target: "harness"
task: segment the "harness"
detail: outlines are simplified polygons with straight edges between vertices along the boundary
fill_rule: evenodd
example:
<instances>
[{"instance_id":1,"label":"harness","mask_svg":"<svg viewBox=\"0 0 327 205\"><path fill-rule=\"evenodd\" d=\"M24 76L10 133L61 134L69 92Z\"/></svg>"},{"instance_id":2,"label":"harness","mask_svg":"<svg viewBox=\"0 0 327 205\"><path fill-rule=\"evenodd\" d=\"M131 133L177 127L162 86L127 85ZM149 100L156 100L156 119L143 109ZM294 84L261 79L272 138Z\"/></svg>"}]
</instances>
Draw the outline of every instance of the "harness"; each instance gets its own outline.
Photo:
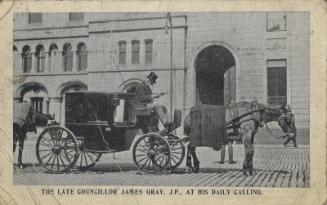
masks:
<instances>
[{"instance_id":1,"label":"harness","mask_svg":"<svg viewBox=\"0 0 327 205\"><path fill-rule=\"evenodd\" d=\"M262 107L255 101L256 102L251 102L246 106L250 106L251 111L239 115L239 108L236 102L231 105L229 104L227 107L227 109L230 114L232 118L232 119L226 122L225 121L225 126L227 135L227 139L232 140L241 141L241 135L240 126L241 124L249 121L253 121L256 125L255 127L254 134L256 134L258 130L258 128L263 126L263 120L260 113L266 109L266 107ZM254 115L255 113L259 113L258 116ZM232 111L237 111L235 112L234 112L234 116Z\"/></svg>"}]
</instances>

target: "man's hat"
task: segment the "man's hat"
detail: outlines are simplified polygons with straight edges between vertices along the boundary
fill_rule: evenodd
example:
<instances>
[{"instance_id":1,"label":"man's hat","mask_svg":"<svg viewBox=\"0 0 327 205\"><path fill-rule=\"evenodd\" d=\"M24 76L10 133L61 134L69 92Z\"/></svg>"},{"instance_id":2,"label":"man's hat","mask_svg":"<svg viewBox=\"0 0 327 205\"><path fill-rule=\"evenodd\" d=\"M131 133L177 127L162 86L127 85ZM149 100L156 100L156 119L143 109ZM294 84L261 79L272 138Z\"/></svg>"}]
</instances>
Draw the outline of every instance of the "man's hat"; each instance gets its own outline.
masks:
<instances>
[{"instance_id":1,"label":"man's hat","mask_svg":"<svg viewBox=\"0 0 327 205\"><path fill-rule=\"evenodd\" d=\"M151 72L147 77L152 83L156 83L156 81L158 77L158 75L153 72Z\"/></svg>"}]
</instances>

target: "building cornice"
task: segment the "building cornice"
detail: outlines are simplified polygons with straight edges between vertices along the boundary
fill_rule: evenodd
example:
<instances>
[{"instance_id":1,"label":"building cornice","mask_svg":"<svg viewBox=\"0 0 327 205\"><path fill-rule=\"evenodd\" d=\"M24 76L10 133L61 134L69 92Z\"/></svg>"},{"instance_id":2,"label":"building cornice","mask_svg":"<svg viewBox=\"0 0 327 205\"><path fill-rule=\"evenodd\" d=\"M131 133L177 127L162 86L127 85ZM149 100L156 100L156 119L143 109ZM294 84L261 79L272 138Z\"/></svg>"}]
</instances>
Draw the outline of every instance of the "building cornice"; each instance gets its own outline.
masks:
<instances>
[{"instance_id":1,"label":"building cornice","mask_svg":"<svg viewBox=\"0 0 327 205\"><path fill-rule=\"evenodd\" d=\"M94 21L90 21L89 24L104 23L118 22L135 21L153 20L155 20L166 19L167 17L165 16L163 17L156 17L140 18L124 18L112 20L113 19L107 20L102 20ZM177 16L172 16L172 18L183 18L187 19L187 16L185 15L175 15Z\"/></svg>"},{"instance_id":2,"label":"building cornice","mask_svg":"<svg viewBox=\"0 0 327 205\"><path fill-rule=\"evenodd\" d=\"M15 38L12 40L17 41L28 41L41 40L45 40L60 39L75 38L87 38L90 36L88 35L78 35L74 36L63 36L47 37L43 37L27 38Z\"/></svg>"},{"instance_id":3,"label":"building cornice","mask_svg":"<svg viewBox=\"0 0 327 205\"><path fill-rule=\"evenodd\" d=\"M83 24L85 25L80 25L68 26L52 27L35 27L31 28L17 29L13 29L14 32L19 31L32 31L49 30L53 30L66 29L83 28L87 28L90 26Z\"/></svg>"},{"instance_id":4,"label":"building cornice","mask_svg":"<svg viewBox=\"0 0 327 205\"><path fill-rule=\"evenodd\" d=\"M128 32L143 31L160 30L165 30L165 27L151 27L149 28L141 28L125 29L109 30L92 31L89 32L89 34L95 34L112 33L119 33ZM176 29L184 29L188 27L186 26L174 26L171 28Z\"/></svg>"}]
</instances>

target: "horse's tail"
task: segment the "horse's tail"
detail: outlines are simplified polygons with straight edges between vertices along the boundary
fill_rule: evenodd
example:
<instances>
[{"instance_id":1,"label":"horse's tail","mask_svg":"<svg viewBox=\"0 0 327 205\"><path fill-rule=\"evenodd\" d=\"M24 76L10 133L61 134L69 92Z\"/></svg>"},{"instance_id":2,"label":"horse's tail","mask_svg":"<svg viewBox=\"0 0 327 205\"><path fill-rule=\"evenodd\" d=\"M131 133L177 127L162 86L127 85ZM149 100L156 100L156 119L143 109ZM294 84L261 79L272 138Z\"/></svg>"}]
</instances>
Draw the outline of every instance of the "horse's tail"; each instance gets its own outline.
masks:
<instances>
[{"instance_id":1,"label":"horse's tail","mask_svg":"<svg viewBox=\"0 0 327 205\"><path fill-rule=\"evenodd\" d=\"M184 134L188 136L190 135L191 131L190 118L190 114L188 114L184 119Z\"/></svg>"}]
</instances>

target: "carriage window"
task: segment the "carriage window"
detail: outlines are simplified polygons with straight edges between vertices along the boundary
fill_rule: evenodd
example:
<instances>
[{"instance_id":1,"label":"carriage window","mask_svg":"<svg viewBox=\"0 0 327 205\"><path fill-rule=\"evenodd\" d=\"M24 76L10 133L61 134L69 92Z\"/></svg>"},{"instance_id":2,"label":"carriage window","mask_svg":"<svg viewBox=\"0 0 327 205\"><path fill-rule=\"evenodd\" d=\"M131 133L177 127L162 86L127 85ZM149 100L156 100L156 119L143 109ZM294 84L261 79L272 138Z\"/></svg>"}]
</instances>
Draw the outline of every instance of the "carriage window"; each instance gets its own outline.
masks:
<instances>
[{"instance_id":1,"label":"carriage window","mask_svg":"<svg viewBox=\"0 0 327 205\"><path fill-rule=\"evenodd\" d=\"M119 44L119 64L121 65L125 65L126 63L126 42L124 41L120 41Z\"/></svg>"},{"instance_id":2,"label":"carriage window","mask_svg":"<svg viewBox=\"0 0 327 205\"><path fill-rule=\"evenodd\" d=\"M116 108L114 112L114 122L117 123L123 123L124 121L124 116L125 110L124 112L125 104L125 100L123 99L119 99L119 103L116 107Z\"/></svg>"},{"instance_id":3,"label":"carriage window","mask_svg":"<svg viewBox=\"0 0 327 205\"><path fill-rule=\"evenodd\" d=\"M150 64L152 63L153 51L153 40L145 40L145 64Z\"/></svg>"},{"instance_id":4,"label":"carriage window","mask_svg":"<svg viewBox=\"0 0 327 205\"><path fill-rule=\"evenodd\" d=\"M274 105L278 105L287 104L287 70L286 61L285 59L283 60L268 60L267 63L267 80L268 86L267 84L268 92L268 104Z\"/></svg>"},{"instance_id":5,"label":"carriage window","mask_svg":"<svg viewBox=\"0 0 327 205\"><path fill-rule=\"evenodd\" d=\"M141 43L137 40L133 41L132 42L132 64L139 64L140 44Z\"/></svg>"},{"instance_id":6,"label":"carriage window","mask_svg":"<svg viewBox=\"0 0 327 205\"><path fill-rule=\"evenodd\" d=\"M33 109L39 112L42 112L43 110L43 98L39 97L33 97L35 98L31 98L31 104Z\"/></svg>"}]
</instances>

